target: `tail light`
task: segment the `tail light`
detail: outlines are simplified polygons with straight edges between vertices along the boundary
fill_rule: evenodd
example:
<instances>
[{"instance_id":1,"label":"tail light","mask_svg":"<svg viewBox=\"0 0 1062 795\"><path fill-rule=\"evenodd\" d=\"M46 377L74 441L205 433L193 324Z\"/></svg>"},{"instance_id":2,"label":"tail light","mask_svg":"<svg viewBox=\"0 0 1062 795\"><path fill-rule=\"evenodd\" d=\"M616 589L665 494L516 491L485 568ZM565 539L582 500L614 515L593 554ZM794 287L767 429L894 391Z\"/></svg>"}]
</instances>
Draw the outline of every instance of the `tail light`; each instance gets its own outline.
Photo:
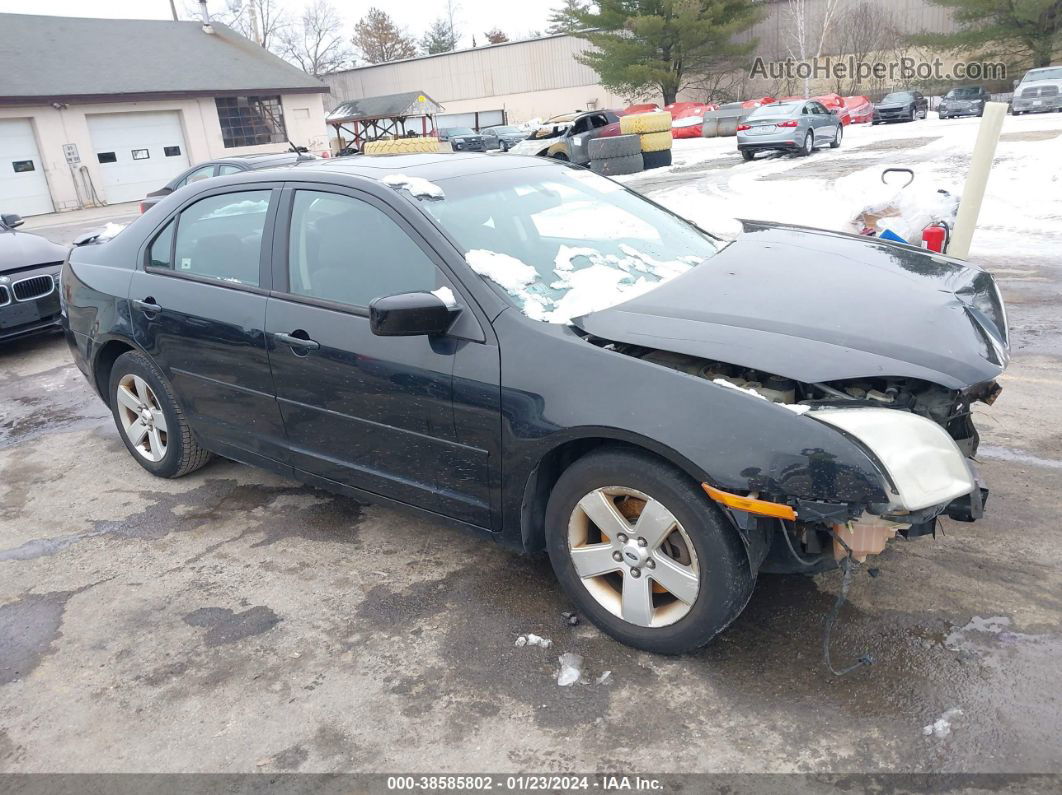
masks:
<instances>
[{"instance_id":1,"label":"tail light","mask_svg":"<svg viewBox=\"0 0 1062 795\"><path fill-rule=\"evenodd\" d=\"M798 126L798 122L795 120L787 120L789 121L780 122L776 124L777 127L794 128Z\"/></svg>"},{"instance_id":2,"label":"tail light","mask_svg":"<svg viewBox=\"0 0 1062 795\"><path fill-rule=\"evenodd\" d=\"M739 124L736 129L738 131L746 131L752 128L750 127L752 126L745 124Z\"/></svg>"},{"instance_id":3,"label":"tail light","mask_svg":"<svg viewBox=\"0 0 1062 795\"><path fill-rule=\"evenodd\" d=\"M144 202L140 202L138 206L140 214L141 214L145 213L148 208L147 207Z\"/></svg>"}]
</instances>

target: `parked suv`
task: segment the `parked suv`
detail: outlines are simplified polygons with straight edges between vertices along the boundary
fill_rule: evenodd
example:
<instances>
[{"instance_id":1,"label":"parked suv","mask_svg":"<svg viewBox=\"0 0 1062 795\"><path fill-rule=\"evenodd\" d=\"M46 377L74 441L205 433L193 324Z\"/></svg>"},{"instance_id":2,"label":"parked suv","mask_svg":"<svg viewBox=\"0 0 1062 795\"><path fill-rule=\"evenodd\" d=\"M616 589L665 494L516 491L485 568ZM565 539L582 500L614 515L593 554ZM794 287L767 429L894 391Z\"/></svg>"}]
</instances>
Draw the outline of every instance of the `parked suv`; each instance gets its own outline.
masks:
<instances>
[{"instance_id":1,"label":"parked suv","mask_svg":"<svg viewBox=\"0 0 1062 795\"><path fill-rule=\"evenodd\" d=\"M1026 113L1062 111L1062 65L1030 70L1016 86L1011 105L1011 112L1015 115Z\"/></svg>"},{"instance_id":2,"label":"parked suv","mask_svg":"<svg viewBox=\"0 0 1062 795\"><path fill-rule=\"evenodd\" d=\"M198 164L181 173L159 190L150 193L140 202L139 207L141 214L153 206L162 198L184 186L204 179L253 170L292 165L301 162L319 159L314 155L302 152L290 152L254 154L214 160Z\"/></svg>"},{"instance_id":3,"label":"parked suv","mask_svg":"<svg viewBox=\"0 0 1062 795\"><path fill-rule=\"evenodd\" d=\"M449 127L438 130L438 140L450 143L454 151L471 151L482 152L487 150L487 139L482 135L467 127Z\"/></svg>"},{"instance_id":4,"label":"parked suv","mask_svg":"<svg viewBox=\"0 0 1062 795\"><path fill-rule=\"evenodd\" d=\"M928 113L928 101L920 92L913 90L905 90L887 94L874 108L873 124L896 121L913 121L926 118Z\"/></svg>"},{"instance_id":5,"label":"parked suv","mask_svg":"<svg viewBox=\"0 0 1062 795\"><path fill-rule=\"evenodd\" d=\"M938 107L938 118L945 119L962 116L983 116L984 104L990 100L990 94L981 86L964 86L951 89L942 99Z\"/></svg>"}]
</instances>

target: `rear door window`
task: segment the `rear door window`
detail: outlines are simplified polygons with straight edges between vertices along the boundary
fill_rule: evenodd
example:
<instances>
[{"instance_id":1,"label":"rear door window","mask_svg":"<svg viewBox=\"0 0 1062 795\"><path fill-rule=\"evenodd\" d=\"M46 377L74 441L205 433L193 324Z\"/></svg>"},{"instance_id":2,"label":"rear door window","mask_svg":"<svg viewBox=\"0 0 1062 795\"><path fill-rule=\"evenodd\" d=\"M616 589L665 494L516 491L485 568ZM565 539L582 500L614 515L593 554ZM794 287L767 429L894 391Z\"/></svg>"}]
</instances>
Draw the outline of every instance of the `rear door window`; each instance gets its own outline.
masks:
<instances>
[{"instance_id":1,"label":"rear door window","mask_svg":"<svg viewBox=\"0 0 1062 795\"><path fill-rule=\"evenodd\" d=\"M191 183L199 181L214 176L216 166L212 164L194 170L188 174L185 178L178 182L176 187L179 188Z\"/></svg>"},{"instance_id":2,"label":"rear door window","mask_svg":"<svg viewBox=\"0 0 1062 795\"><path fill-rule=\"evenodd\" d=\"M198 276L241 285L259 286L262 244L271 196L271 190L253 190L215 195L200 200L184 209L178 217L173 260L168 266L177 273Z\"/></svg>"}]
</instances>

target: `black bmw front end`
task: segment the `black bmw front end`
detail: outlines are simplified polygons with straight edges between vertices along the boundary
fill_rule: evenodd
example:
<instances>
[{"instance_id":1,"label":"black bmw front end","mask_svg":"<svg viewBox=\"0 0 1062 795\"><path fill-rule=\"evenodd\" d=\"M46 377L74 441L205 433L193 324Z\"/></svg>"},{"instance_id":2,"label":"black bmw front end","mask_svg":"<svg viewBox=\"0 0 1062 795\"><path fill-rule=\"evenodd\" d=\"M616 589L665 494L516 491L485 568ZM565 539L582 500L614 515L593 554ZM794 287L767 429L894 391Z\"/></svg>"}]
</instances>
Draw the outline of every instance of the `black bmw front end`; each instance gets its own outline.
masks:
<instances>
[{"instance_id":1,"label":"black bmw front end","mask_svg":"<svg viewBox=\"0 0 1062 795\"><path fill-rule=\"evenodd\" d=\"M0 223L0 342L58 327L60 322L60 306L58 288L59 272L67 250L41 237L14 230L23 223L18 216L6 215Z\"/></svg>"}]
</instances>

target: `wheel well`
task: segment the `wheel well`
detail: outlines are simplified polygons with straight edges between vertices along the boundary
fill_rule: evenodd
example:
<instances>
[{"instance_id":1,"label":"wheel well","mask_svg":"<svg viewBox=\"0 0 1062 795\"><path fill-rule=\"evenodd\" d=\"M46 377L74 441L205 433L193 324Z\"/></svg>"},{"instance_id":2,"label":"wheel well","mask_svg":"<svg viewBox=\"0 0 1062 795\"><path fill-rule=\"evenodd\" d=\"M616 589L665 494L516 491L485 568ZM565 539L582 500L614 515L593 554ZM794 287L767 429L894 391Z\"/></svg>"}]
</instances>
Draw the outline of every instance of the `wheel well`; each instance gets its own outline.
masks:
<instances>
[{"instance_id":1,"label":"wheel well","mask_svg":"<svg viewBox=\"0 0 1062 795\"><path fill-rule=\"evenodd\" d=\"M659 453L639 445L611 438L592 437L573 440L559 445L544 456L528 477L521 507L521 532L524 550L528 552L537 552L545 549L545 531L544 522L547 504L553 488L565 470L575 462L589 453L604 449L629 451L652 457L689 475L687 471Z\"/></svg>"},{"instance_id":2,"label":"wheel well","mask_svg":"<svg viewBox=\"0 0 1062 795\"><path fill-rule=\"evenodd\" d=\"M114 363L118 357L127 352L135 350L135 348L127 343L115 340L105 343L95 358L94 371L95 384L99 394L106 402L110 403L108 390L112 368Z\"/></svg>"}]
</instances>

